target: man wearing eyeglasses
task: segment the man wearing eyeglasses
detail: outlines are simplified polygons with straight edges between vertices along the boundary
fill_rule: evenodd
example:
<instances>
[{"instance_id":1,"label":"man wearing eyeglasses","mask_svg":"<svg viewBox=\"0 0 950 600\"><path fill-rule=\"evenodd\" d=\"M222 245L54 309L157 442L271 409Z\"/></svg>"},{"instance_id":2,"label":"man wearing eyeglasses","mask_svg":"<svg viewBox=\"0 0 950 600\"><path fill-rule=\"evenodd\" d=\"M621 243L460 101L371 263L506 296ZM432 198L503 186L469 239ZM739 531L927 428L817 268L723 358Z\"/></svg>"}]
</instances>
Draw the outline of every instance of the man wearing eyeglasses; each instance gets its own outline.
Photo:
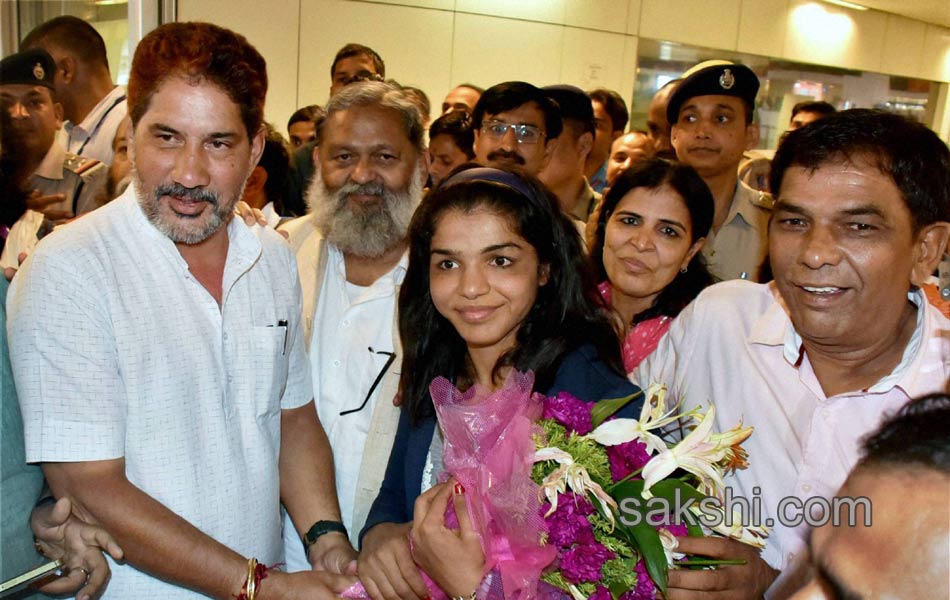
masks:
<instances>
[{"instance_id":1,"label":"man wearing eyeglasses","mask_svg":"<svg viewBox=\"0 0 950 600\"><path fill-rule=\"evenodd\" d=\"M495 85L484 92L475 107L472 118L475 134L474 149L477 161L485 165L516 166L536 177L551 158L563 127L558 105L540 89L526 82L513 81Z\"/></svg>"}]
</instances>

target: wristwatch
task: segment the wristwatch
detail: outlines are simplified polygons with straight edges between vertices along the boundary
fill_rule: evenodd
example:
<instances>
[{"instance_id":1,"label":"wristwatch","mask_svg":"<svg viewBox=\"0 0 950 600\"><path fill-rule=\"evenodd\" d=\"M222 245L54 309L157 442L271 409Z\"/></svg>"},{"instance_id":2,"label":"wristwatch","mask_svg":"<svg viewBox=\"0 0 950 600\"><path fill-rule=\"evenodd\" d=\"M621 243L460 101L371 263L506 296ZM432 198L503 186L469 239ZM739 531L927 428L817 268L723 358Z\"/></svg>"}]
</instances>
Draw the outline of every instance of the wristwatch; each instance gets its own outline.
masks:
<instances>
[{"instance_id":1,"label":"wristwatch","mask_svg":"<svg viewBox=\"0 0 950 600\"><path fill-rule=\"evenodd\" d=\"M341 533L348 538L348 534L346 529L342 522L336 521L321 520L316 522L303 537L302 540L304 547L305 553L309 553L310 547L315 544L320 537L328 533L335 532Z\"/></svg>"}]
</instances>

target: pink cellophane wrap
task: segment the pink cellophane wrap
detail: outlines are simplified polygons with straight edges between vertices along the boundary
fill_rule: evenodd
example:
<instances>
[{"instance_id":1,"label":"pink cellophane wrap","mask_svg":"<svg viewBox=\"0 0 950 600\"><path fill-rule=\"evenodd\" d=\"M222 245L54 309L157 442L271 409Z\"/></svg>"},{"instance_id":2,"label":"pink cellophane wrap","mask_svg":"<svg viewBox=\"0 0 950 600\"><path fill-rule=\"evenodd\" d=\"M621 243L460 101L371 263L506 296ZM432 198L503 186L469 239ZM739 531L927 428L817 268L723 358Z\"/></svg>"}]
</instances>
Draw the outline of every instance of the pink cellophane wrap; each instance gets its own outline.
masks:
<instances>
[{"instance_id":1,"label":"pink cellophane wrap","mask_svg":"<svg viewBox=\"0 0 950 600\"><path fill-rule=\"evenodd\" d=\"M542 570L556 558L556 548L540 544L546 528L541 511L540 487L530 479L535 447L532 435L541 431L535 422L541 417L543 396L532 393L534 374L513 372L498 391L489 394L476 385L462 394L446 378L436 378L429 387L445 440L443 481L452 477L464 486L467 505L473 527L480 537L485 558L486 576L476 595L481 600L519 600L564 598L560 591L540 581ZM361 584L356 584L343 593L342 597L352 599L369 598ZM426 574L422 574L434 600L446 599L446 595ZM445 515L446 526L457 529L459 521L450 502Z\"/></svg>"},{"instance_id":2,"label":"pink cellophane wrap","mask_svg":"<svg viewBox=\"0 0 950 600\"><path fill-rule=\"evenodd\" d=\"M534 374L513 371L499 391L487 393L476 385L462 394L446 379L438 378L429 386L445 441L443 479L453 477L465 487L465 497L474 528L480 535L486 563L486 573L493 571L498 575L482 597L492 599L528 599L548 596L548 586L538 586L542 570L555 559L556 548L540 545L546 527L542 516L540 487L530 479L536 445L531 434L541 432L535 422L541 418L543 396L532 393ZM455 520L454 510L447 513L447 525L452 526L450 519Z\"/></svg>"}]
</instances>

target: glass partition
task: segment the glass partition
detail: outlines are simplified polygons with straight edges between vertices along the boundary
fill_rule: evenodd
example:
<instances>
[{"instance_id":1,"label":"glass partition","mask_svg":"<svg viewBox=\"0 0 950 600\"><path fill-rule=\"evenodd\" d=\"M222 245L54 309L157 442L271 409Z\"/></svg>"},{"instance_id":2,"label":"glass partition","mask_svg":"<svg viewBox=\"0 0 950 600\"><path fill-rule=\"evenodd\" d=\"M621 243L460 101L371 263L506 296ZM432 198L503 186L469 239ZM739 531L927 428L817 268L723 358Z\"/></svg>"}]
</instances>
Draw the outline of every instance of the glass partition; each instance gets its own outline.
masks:
<instances>
[{"instance_id":1,"label":"glass partition","mask_svg":"<svg viewBox=\"0 0 950 600\"><path fill-rule=\"evenodd\" d=\"M645 129L649 102L655 92L667 82L678 77L692 66L705 60L722 59L740 62L750 67L759 77L761 85L756 102L757 117L761 128L760 148L775 148L790 119L792 106L804 100L825 100L840 109L855 108L879 108L904 115L932 127L933 115L939 85L926 80L890 76L884 74L793 62L754 55L731 52L641 38L638 47L638 65L631 114L631 128Z\"/></svg>"}]
</instances>

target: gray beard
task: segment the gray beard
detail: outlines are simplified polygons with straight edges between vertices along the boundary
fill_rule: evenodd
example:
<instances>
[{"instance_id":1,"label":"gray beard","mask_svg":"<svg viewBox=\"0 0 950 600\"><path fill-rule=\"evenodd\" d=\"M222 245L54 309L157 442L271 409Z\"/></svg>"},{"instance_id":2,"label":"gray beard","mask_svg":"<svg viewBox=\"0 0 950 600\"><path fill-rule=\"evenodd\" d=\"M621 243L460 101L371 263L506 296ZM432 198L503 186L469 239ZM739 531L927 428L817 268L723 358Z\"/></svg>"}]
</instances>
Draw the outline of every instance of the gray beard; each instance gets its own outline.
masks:
<instances>
[{"instance_id":1,"label":"gray beard","mask_svg":"<svg viewBox=\"0 0 950 600\"><path fill-rule=\"evenodd\" d=\"M208 238L217 231L228 224L233 216L234 207L242 195L246 179L235 198L225 201L216 193L206 189L188 188L175 183L159 185L150 192L144 189L144 184L134 167L131 172L131 182L136 192L141 209L153 226L175 243L190 245L198 244ZM162 207L161 198L166 193L206 201L210 204L211 210L202 223L198 218L177 220L162 211L172 211L169 207Z\"/></svg>"},{"instance_id":2,"label":"gray beard","mask_svg":"<svg viewBox=\"0 0 950 600\"><path fill-rule=\"evenodd\" d=\"M421 199L423 184L422 173L415 173L407 190L393 192L378 182L363 184L347 183L338 189L331 191L326 186L318 166L307 194L307 202L317 228L328 242L333 244L344 253L363 258L377 258L407 238L410 220ZM353 193L377 195L380 202L356 207L347 202L347 197Z\"/></svg>"}]
</instances>

